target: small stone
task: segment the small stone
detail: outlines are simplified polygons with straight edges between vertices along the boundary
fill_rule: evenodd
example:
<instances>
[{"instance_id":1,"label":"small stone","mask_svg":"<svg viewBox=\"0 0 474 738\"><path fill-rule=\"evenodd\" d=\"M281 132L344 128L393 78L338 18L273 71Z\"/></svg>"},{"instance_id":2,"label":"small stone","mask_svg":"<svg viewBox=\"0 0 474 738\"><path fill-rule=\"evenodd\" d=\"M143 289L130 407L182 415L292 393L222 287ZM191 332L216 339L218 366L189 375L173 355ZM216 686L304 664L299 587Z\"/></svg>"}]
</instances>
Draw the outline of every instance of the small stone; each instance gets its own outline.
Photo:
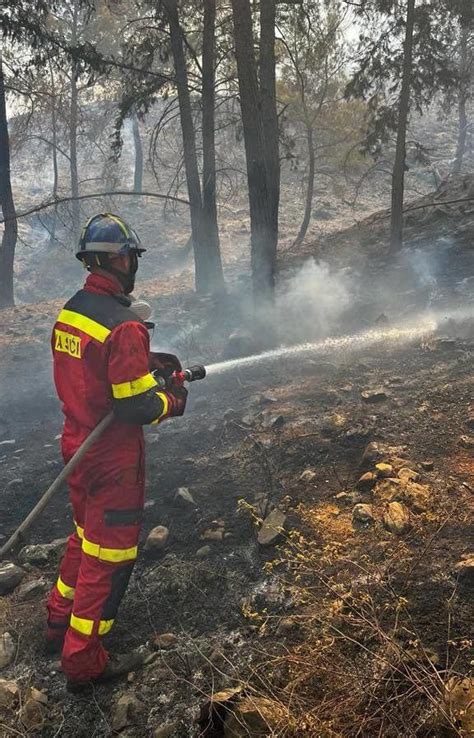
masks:
<instances>
[{"instance_id":1,"label":"small stone","mask_svg":"<svg viewBox=\"0 0 474 738\"><path fill-rule=\"evenodd\" d=\"M200 537L201 540L214 541L222 541L224 538L224 529L220 528L215 529L209 528L202 533Z\"/></svg>"},{"instance_id":2,"label":"small stone","mask_svg":"<svg viewBox=\"0 0 474 738\"><path fill-rule=\"evenodd\" d=\"M377 477L381 478L385 478L392 477L394 473L393 466L390 464L384 462L376 463L376 469Z\"/></svg>"},{"instance_id":3,"label":"small stone","mask_svg":"<svg viewBox=\"0 0 474 738\"><path fill-rule=\"evenodd\" d=\"M375 403L382 402L388 399L389 397L388 393L382 388L376 388L372 389L368 389L361 392L361 396L364 401L368 403Z\"/></svg>"},{"instance_id":4,"label":"small stone","mask_svg":"<svg viewBox=\"0 0 474 738\"><path fill-rule=\"evenodd\" d=\"M45 592L46 588L46 582L42 579L37 579L25 583L20 586L17 591L16 594L18 601L27 601L35 598L41 595Z\"/></svg>"},{"instance_id":5,"label":"small stone","mask_svg":"<svg viewBox=\"0 0 474 738\"><path fill-rule=\"evenodd\" d=\"M12 635L8 632L4 632L0 637L0 669L2 669L9 665L13 659L15 655L16 650L14 641Z\"/></svg>"},{"instance_id":6,"label":"small stone","mask_svg":"<svg viewBox=\"0 0 474 738\"><path fill-rule=\"evenodd\" d=\"M224 351L223 358L226 359L231 359L251 355L255 353L256 347L255 339L249 332L242 329L239 329L230 334L227 340L227 344Z\"/></svg>"},{"instance_id":7,"label":"small stone","mask_svg":"<svg viewBox=\"0 0 474 738\"><path fill-rule=\"evenodd\" d=\"M352 518L353 524L358 524L369 525L374 522L374 518L371 506L366 504L358 504L353 507Z\"/></svg>"},{"instance_id":8,"label":"small stone","mask_svg":"<svg viewBox=\"0 0 474 738\"><path fill-rule=\"evenodd\" d=\"M20 713L20 719L22 723L28 731L35 730L39 730L43 727L46 717L46 713L44 705L40 702L31 697L24 704Z\"/></svg>"},{"instance_id":9,"label":"small stone","mask_svg":"<svg viewBox=\"0 0 474 738\"><path fill-rule=\"evenodd\" d=\"M423 470L429 472L429 471L433 471L434 467L434 462L430 460L428 461L422 461L421 464L420 464Z\"/></svg>"},{"instance_id":10,"label":"small stone","mask_svg":"<svg viewBox=\"0 0 474 738\"><path fill-rule=\"evenodd\" d=\"M145 545L145 550L160 550L164 548L168 540L169 534L169 530L165 526L157 526L151 530L147 538Z\"/></svg>"},{"instance_id":11,"label":"small stone","mask_svg":"<svg viewBox=\"0 0 474 738\"><path fill-rule=\"evenodd\" d=\"M402 535L410 529L410 517L408 509L402 503L396 502L390 502L383 518L384 526L392 533L396 535Z\"/></svg>"},{"instance_id":12,"label":"small stone","mask_svg":"<svg viewBox=\"0 0 474 738\"><path fill-rule=\"evenodd\" d=\"M175 634L171 633L163 633L155 636L152 643L154 648L159 649L167 649L172 647L178 642L178 638Z\"/></svg>"},{"instance_id":13,"label":"small stone","mask_svg":"<svg viewBox=\"0 0 474 738\"><path fill-rule=\"evenodd\" d=\"M469 554L462 559L456 565L454 569L457 576L462 584L470 586L474 586L474 554Z\"/></svg>"},{"instance_id":14,"label":"small stone","mask_svg":"<svg viewBox=\"0 0 474 738\"><path fill-rule=\"evenodd\" d=\"M472 436L466 435L462 435L459 440L460 445L465 448L470 449L474 448L474 437Z\"/></svg>"},{"instance_id":15,"label":"small stone","mask_svg":"<svg viewBox=\"0 0 474 738\"><path fill-rule=\"evenodd\" d=\"M414 510L414 512L423 512L428 508L430 490L428 486L419 484L414 482L408 482L404 487L401 494L402 500Z\"/></svg>"},{"instance_id":16,"label":"small stone","mask_svg":"<svg viewBox=\"0 0 474 738\"><path fill-rule=\"evenodd\" d=\"M277 702L263 697L251 696L239 700L232 708L224 724L224 738L246 738L250 735L254 737L283 734L288 723L289 717L288 711L282 702Z\"/></svg>"},{"instance_id":17,"label":"small stone","mask_svg":"<svg viewBox=\"0 0 474 738\"><path fill-rule=\"evenodd\" d=\"M177 491L174 498L175 502L185 505L196 505L195 501L192 495L187 487L180 487Z\"/></svg>"},{"instance_id":18,"label":"small stone","mask_svg":"<svg viewBox=\"0 0 474 738\"><path fill-rule=\"evenodd\" d=\"M122 694L117 701L112 713L112 729L115 731L119 731L126 727L134 724L137 720L137 718L143 707L143 705L134 694Z\"/></svg>"},{"instance_id":19,"label":"small stone","mask_svg":"<svg viewBox=\"0 0 474 738\"><path fill-rule=\"evenodd\" d=\"M263 427L267 429L272 429L276 430L281 428L286 423L284 416L280 415L270 416L266 417L263 423Z\"/></svg>"},{"instance_id":20,"label":"small stone","mask_svg":"<svg viewBox=\"0 0 474 738\"><path fill-rule=\"evenodd\" d=\"M353 498L351 494L344 491L342 491L335 495L335 499L340 503L346 505L350 504L352 502Z\"/></svg>"},{"instance_id":21,"label":"small stone","mask_svg":"<svg viewBox=\"0 0 474 738\"><path fill-rule=\"evenodd\" d=\"M361 466L364 467L370 466L383 458L383 453L379 446L376 442L370 442L366 447L363 454L361 461Z\"/></svg>"},{"instance_id":22,"label":"small stone","mask_svg":"<svg viewBox=\"0 0 474 738\"><path fill-rule=\"evenodd\" d=\"M153 738L171 738L177 730L179 726L178 722L174 721L176 722L171 722L167 723L155 729L153 733Z\"/></svg>"},{"instance_id":23,"label":"small stone","mask_svg":"<svg viewBox=\"0 0 474 738\"><path fill-rule=\"evenodd\" d=\"M30 687L30 698L44 705L48 704L48 697L46 693L34 687Z\"/></svg>"},{"instance_id":24,"label":"small stone","mask_svg":"<svg viewBox=\"0 0 474 738\"><path fill-rule=\"evenodd\" d=\"M407 467L402 467L398 472L398 478L402 480L402 482L418 482L420 478L420 474L418 472L411 469Z\"/></svg>"},{"instance_id":25,"label":"small stone","mask_svg":"<svg viewBox=\"0 0 474 738\"><path fill-rule=\"evenodd\" d=\"M362 491L370 491L374 486L377 480L377 474L371 472L367 472L361 476L356 484L356 488Z\"/></svg>"},{"instance_id":26,"label":"small stone","mask_svg":"<svg viewBox=\"0 0 474 738\"><path fill-rule=\"evenodd\" d=\"M50 543L44 544L28 545L21 549L18 558L22 563L26 563L40 565L48 562L49 558L54 555L61 556L67 543L67 539L55 539Z\"/></svg>"},{"instance_id":27,"label":"small stone","mask_svg":"<svg viewBox=\"0 0 474 738\"><path fill-rule=\"evenodd\" d=\"M196 557L199 558L205 558L211 554L211 547L207 545L205 545L197 550L196 553Z\"/></svg>"},{"instance_id":28,"label":"small stone","mask_svg":"<svg viewBox=\"0 0 474 738\"><path fill-rule=\"evenodd\" d=\"M21 478L18 478L10 480L6 486L7 489L9 489L13 487L20 486L23 484L23 479Z\"/></svg>"},{"instance_id":29,"label":"small stone","mask_svg":"<svg viewBox=\"0 0 474 738\"><path fill-rule=\"evenodd\" d=\"M21 568L11 562L0 564L0 595L4 595L14 590L22 580L25 575L25 571Z\"/></svg>"},{"instance_id":30,"label":"small stone","mask_svg":"<svg viewBox=\"0 0 474 738\"><path fill-rule=\"evenodd\" d=\"M281 535L286 522L286 515L280 510L276 508L269 514L262 524L257 537L258 542L262 547L274 545L277 542Z\"/></svg>"},{"instance_id":31,"label":"small stone","mask_svg":"<svg viewBox=\"0 0 474 738\"><path fill-rule=\"evenodd\" d=\"M10 709L14 707L18 700L20 691L18 686L16 682L3 679L0 679L0 708L6 708Z\"/></svg>"},{"instance_id":32,"label":"small stone","mask_svg":"<svg viewBox=\"0 0 474 738\"><path fill-rule=\"evenodd\" d=\"M298 480L309 483L313 481L316 477L316 472L310 469L306 469L300 476Z\"/></svg>"}]
</instances>

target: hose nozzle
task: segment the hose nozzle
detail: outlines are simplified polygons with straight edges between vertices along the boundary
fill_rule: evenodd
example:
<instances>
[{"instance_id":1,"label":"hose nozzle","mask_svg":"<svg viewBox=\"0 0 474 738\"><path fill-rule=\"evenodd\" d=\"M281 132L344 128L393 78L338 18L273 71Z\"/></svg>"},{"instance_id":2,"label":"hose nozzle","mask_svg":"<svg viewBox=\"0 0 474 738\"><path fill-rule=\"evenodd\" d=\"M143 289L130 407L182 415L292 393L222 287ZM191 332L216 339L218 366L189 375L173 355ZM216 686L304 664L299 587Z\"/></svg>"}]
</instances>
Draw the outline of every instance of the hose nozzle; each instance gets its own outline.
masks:
<instances>
[{"instance_id":1,"label":"hose nozzle","mask_svg":"<svg viewBox=\"0 0 474 738\"><path fill-rule=\"evenodd\" d=\"M197 364L185 369L183 372L185 381L191 382L204 379L206 376L206 370L205 366Z\"/></svg>"}]
</instances>

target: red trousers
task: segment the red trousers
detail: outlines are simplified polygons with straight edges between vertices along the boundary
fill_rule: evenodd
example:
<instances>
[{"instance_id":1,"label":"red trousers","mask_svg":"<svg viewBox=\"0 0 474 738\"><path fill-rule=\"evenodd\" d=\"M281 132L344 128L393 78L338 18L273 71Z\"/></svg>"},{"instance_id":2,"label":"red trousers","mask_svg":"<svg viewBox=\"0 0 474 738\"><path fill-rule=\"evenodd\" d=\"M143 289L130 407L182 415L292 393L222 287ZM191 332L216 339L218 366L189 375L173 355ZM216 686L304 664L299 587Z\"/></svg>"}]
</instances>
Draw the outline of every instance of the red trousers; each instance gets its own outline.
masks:
<instances>
[{"instance_id":1,"label":"red trousers","mask_svg":"<svg viewBox=\"0 0 474 738\"><path fill-rule=\"evenodd\" d=\"M144 503L144 456L142 429L138 435L132 433L126 444L114 445L109 438L99 442L72 473L69 479L70 494L76 529L68 540L67 548L60 567L59 577L48 599L48 638L53 639L64 639L62 654L62 668L69 680L84 681L100 676L109 658L100 638L111 630L121 600L125 592L137 555L137 548Z\"/></svg>"}]
</instances>

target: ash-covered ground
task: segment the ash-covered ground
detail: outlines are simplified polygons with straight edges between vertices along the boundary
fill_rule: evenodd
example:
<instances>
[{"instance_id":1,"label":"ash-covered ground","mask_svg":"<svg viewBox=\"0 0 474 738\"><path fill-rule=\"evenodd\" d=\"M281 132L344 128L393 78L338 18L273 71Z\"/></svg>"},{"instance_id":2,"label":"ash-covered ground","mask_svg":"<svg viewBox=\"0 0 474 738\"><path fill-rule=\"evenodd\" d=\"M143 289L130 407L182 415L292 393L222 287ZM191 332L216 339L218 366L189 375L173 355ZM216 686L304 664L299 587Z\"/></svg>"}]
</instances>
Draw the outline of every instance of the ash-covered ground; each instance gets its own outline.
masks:
<instances>
[{"instance_id":1,"label":"ash-covered ground","mask_svg":"<svg viewBox=\"0 0 474 738\"><path fill-rule=\"evenodd\" d=\"M467 735L462 710L446 706L443 683L468 673L472 665L474 428L472 361L474 346L467 281L474 273L468 240L456 243L442 277L421 289L413 269L409 286L403 279L396 310L392 291L384 304L381 278L393 271L391 261L376 264L380 281L344 278L341 305L327 331L334 333L371 328L383 331L413 315L433 307L441 324L405 342L387 336L375 344L312 355L300 354L215 375L191 387L187 415L146 433L148 461L147 505L142 540L154 526L166 526L170 533L164 550L142 552L108 645L118 652L146 645L156 657L141 671L114 685L98 687L85 698L69 695L57 665L42 654L45 597L57 574L57 547L11 556L24 570L23 582L10 594L0 597L0 630L12 636L2 640L4 653L13 648L0 677L13 683L1 709L0 735L77 736L208 736L416 736ZM47 340L59 302L6 311L7 327L2 340L3 408L0 430L0 467L3 540L12 532L61 469L58 441L62 420L51 382ZM158 282L145 283L143 293L151 297L159 323L153 342L164 350L176 347L186 360L211 363L230 350L224 338L238 326L243 312L235 297L218 305L191 295L178 278L165 295ZM34 526L24 543L47 544L72 530L66 491L61 492ZM279 510L280 536L262 533L261 520ZM224 708L205 707L212 693L236 688L242 692L222 697ZM264 726L252 722L249 695L255 706L265 699ZM446 322L449 303L459 311ZM286 343L302 339L296 328Z\"/></svg>"}]
</instances>

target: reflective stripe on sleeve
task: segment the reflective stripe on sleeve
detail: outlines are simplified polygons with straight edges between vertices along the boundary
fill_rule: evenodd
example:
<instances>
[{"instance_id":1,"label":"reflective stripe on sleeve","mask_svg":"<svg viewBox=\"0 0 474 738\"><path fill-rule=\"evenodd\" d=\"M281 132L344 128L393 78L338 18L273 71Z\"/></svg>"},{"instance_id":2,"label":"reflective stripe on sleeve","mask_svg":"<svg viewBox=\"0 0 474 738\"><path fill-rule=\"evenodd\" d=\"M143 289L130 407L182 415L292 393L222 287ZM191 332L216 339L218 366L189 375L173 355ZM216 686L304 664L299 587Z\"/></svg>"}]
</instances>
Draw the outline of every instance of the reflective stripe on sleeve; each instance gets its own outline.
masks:
<instances>
[{"instance_id":1,"label":"reflective stripe on sleeve","mask_svg":"<svg viewBox=\"0 0 474 738\"><path fill-rule=\"evenodd\" d=\"M163 404L163 410L159 417L152 421L151 425L157 424L167 415L169 408L169 401L168 397L165 393L161 392L156 392L156 396L160 398Z\"/></svg>"},{"instance_id":2,"label":"reflective stripe on sleeve","mask_svg":"<svg viewBox=\"0 0 474 738\"><path fill-rule=\"evenodd\" d=\"M105 548L100 546L101 545L88 541L84 536L82 544L82 550L87 554L100 560L112 563L119 563L136 559L138 554L138 547L136 546L124 549Z\"/></svg>"},{"instance_id":3,"label":"reflective stripe on sleeve","mask_svg":"<svg viewBox=\"0 0 474 738\"><path fill-rule=\"evenodd\" d=\"M81 540L84 538L84 528L78 525L77 522L74 521L75 526L76 528L76 532L78 536Z\"/></svg>"},{"instance_id":4,"label":"reflective stripe on sleeve","mask_svg":"<svg viewBox=\"0 0 474 738\"><path fill-rule=\"evenodd\" d=\"M134 380L117 384L112 384L112 391L114 399L124 399L136 396L141 394L158 385L157 382L151 373L148 373Z\"/></svg>"},{"instance_id":5,"label":"reflective stripe on sleeve","mask_svg":"<svg viewBox=\"0 0 474 738\"><path fill-rule=\"evenodd\" d=\"M72 600L74 599L75 588L65 584L59 576L56 585L58 590L62 597Z\"/></svg>"},{"instance_id":6,"label":"reflective stripe on sleeve","mask_svg":"<svg viewBox=\"0 0 474 738\"><path fill-rule=\"evenodd\" d=\"M87 335L95 339L103 344L111 332L109 329L97 322L79 313L65 309L63 309L58 316L57 321L65 325L76 328L80 330Z\"/></svg>"}]
</instances>

